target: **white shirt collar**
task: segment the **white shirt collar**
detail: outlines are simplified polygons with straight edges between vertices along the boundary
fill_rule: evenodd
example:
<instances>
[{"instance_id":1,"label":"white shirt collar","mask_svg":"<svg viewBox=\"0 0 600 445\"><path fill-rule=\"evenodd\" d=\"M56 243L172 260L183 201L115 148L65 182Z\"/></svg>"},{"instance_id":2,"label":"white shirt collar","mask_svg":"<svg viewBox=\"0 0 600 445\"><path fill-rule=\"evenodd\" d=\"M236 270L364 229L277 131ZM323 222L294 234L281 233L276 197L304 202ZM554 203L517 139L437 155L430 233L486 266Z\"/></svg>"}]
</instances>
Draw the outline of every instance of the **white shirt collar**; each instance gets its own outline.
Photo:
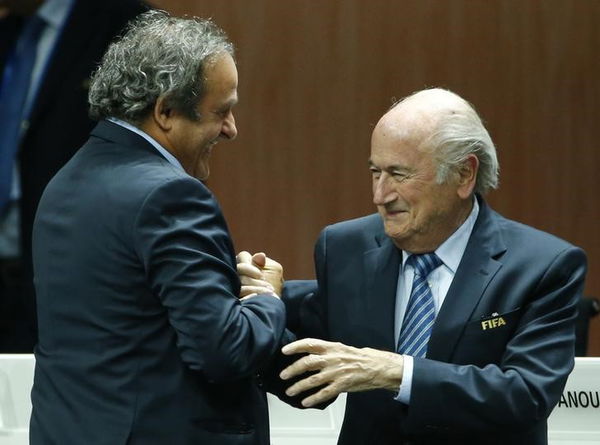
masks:
<instances>
[{"instance_id":1,"label":"white shirt collar","mask_svg":"<svg viewBox=\"0 0 600 445\"><path fill-rule=\"evenodd\" d=\"M473 200L474 204L471 212L467 218L459 228L435 250L436 255L440 258L446 267L450 269L454 275L460 263L479 213L479 206L476 198L474 196ZM412 253L403 250L402 261L402 267L404 268L408 259Z\"/></svg>"},{"instance_id":2,"label":"white shirt collar","mask_svg":"<svg viewBox=\"0 0 600 445\"><path fill-rule=\"evenodd\" d=\"M131 131L137 134L142 137L150 143L162 156L166 158L168 162L175 166L183 171L184 170L182 166L178 160L167 150L163 147L154 139L149 135L143 131L127 122L117 118L111 117L107 119L107 120Z\"/></svg>"}]
</instances>

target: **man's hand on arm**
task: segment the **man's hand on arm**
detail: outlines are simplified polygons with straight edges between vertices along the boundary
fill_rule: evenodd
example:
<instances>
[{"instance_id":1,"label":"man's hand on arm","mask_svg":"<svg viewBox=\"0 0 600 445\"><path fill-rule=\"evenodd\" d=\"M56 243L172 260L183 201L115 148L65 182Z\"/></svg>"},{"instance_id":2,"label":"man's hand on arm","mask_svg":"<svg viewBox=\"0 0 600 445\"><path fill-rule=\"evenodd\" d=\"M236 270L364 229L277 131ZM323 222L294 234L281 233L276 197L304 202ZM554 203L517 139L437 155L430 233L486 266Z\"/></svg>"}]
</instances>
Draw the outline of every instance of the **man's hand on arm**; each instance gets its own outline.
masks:
<instances>
[{"instance_id":1,"label":"man's hand on arm","mask_svg":"<svg viewBox=\"0 0 600 445\"><path fill-rule=\"evenodd\" d=\"M317 372L291 385L286 391L287 396L293 396L314 388L324 386L319 391L302 400L302 406L311 407L335 397L343 392L353 392L377 389L386 389L397 392L402 380L403 364L403 356L395 353L367 348L356 348L342 344L307 338L289 344L282 348L282 352L287 355L303 353L307 354L282 371L280 377L285 380L307 372Z\"/></svg>"},{"instance_id":2,"label":"man's hand on arm","mask_svg":"<svg viewBox=\"0 0 600 445\"><path fill-rule=\"evenodd\" d=\"M257 253L253 255L246 251L242 251L237 256L237 269L242 285L240 292L240 298L251 297L257 294L264 293L271 293L278 297L280 296L283 288L283 267L277 262L269 258L263 253Z\"/></svg>"}]
</instances>

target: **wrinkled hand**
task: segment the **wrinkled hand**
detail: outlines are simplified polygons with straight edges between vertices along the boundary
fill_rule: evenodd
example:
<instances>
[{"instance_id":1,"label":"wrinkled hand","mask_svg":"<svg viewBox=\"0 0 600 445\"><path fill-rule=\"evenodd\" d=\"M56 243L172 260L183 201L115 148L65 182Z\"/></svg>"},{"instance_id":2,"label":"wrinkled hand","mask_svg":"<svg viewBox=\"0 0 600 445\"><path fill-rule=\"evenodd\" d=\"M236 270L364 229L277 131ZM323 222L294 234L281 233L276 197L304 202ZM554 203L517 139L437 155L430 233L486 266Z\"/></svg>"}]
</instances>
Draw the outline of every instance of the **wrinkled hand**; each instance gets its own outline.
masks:
<instances>
[{"instance_id":1,"label":"wrinkled hand","mask_svg":"<svg viewBox=\"0 0 600 445\"><path fill-rule=\"evenodd\" d=\"M277 262L269 258L263 252L252 255L249 252L243 251L236 256L237 264L237 270L242 284L242 288L240 292L240 297L252 296L259 293L271 292L278 296L281 295L284 281L283 278L283 267Z\"/></svg>"},{"instance_id":2,"label":"wrinkled hand","mask_svg":"<svg viewBox=\"0 0 600 445\"><path fill-rule=\"evenodd\" d=\"M307 338L288 344L282 348L282 352L287 355L302 353L308 354L287 367L280 373L280 377L285 380L309 371L319 371L295 383L286 390L287 396L294 396L314 388L324 386L319 391L302 400L302 406L311 407L335 397L343 392L356 392L382 388L398 392L401 383L403 368L403 356L395 353L367 348L356 348L342 344Z\"/></svg>"}]
</instances>

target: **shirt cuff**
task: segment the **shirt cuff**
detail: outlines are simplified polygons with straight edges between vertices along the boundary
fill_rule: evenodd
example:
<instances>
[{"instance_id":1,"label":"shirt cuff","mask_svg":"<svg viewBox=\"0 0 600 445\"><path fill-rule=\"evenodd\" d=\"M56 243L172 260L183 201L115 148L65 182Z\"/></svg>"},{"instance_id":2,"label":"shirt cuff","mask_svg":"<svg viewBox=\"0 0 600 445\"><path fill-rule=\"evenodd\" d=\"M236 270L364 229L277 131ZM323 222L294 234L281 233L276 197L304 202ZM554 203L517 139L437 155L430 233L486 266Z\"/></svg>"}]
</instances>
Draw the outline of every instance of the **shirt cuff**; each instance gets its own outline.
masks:
<instances>
[{"instance_id":1,"label":"shirt cuff","mask_svg":"<svg viewBox=\"0 0 600 445\"><path fill-rule=\"evenodd\" d=\"M413 356L404 355L403 371L402 380L397 397L396 395L395 400L408 405L410 401L412 383L413 371Z\"/></svg>"}]
</instances>

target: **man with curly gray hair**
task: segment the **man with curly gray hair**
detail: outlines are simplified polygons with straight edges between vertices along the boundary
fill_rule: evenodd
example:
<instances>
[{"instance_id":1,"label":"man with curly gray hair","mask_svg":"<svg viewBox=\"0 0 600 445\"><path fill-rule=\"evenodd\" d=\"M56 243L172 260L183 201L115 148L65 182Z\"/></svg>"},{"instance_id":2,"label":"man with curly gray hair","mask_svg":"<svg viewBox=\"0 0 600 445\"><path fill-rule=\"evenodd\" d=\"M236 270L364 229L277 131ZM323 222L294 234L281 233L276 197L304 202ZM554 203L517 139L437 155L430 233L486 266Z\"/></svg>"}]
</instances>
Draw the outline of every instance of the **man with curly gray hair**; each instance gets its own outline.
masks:
<instances>
[{"instance_id":1,"label":"man with curly gray hair","mask_svg":"<svg viewBox=\"0 0 600 445\"><path fill-rule=\"evenodd\" d=\"M91 115L100 120L87 142L49 183L40 202L34 226L33 256L38 300L39 329L30 430L31 445L42 444L269 444L266 399L255 376L276 350L285 325L285 309L277 295L282 289L257 281L258 292L242 300L231 238L216 200L201 180L208 178L210 151L220 139L234 139L237 133L232 110L237 101L237 75L232 45L213 21L194 18L173 18L163 12L147 12L130 24L126 33L110 46L92 80L89 97Z\"/></svg>"}]
</instances>

